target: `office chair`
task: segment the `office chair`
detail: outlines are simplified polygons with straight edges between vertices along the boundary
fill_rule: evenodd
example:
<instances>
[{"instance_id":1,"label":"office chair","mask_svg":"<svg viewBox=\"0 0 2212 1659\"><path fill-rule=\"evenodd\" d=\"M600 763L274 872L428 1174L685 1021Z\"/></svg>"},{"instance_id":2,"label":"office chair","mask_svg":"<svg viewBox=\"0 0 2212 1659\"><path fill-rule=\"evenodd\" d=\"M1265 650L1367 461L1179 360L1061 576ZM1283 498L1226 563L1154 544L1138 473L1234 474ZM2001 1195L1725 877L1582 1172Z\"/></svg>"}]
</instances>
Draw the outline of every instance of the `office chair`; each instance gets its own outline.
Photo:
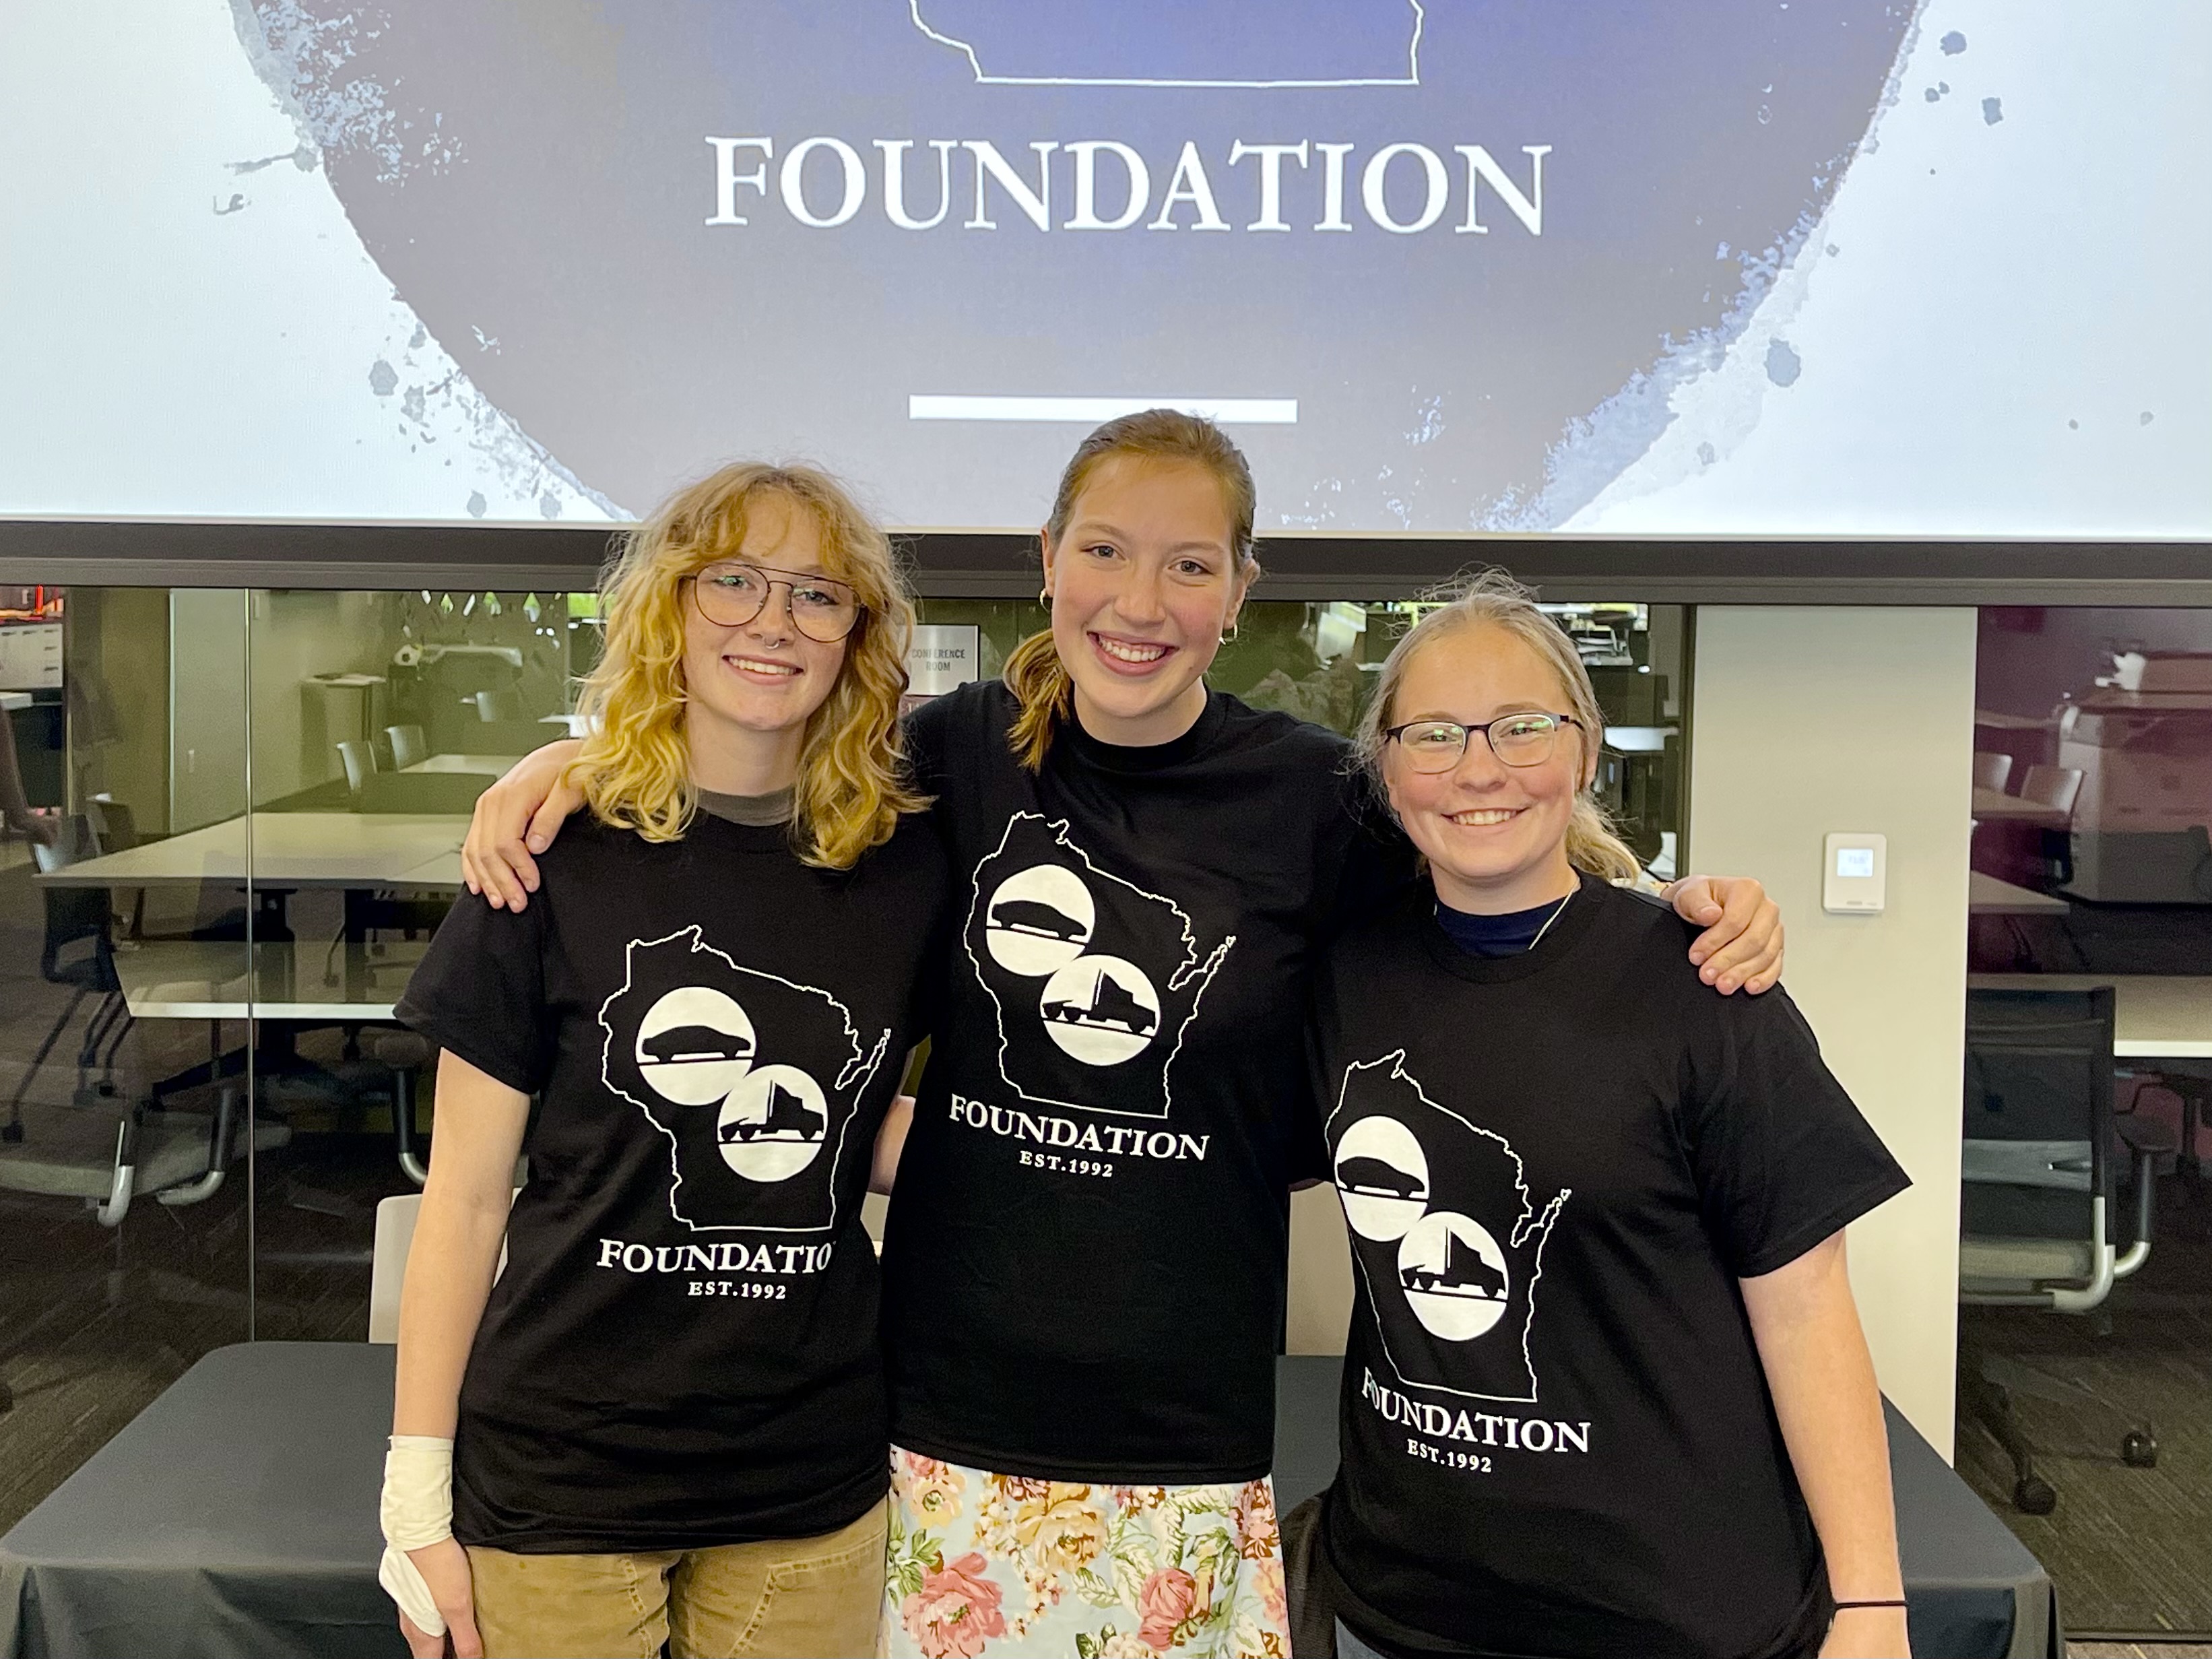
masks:
<instances>
[{"instance_id":1,"label":"office chair","mask_svg":"<svg viewBox=\"0 0 2212 1659\"><path fill-rule=\"evenodd\" d=\"M86 1026L77 1056L76 1103L90 1104L90 1097L111 1095L116 1054L131 1024L115 968L109 892L104 888L42 887L46 932L38 967L41 979L71 989L70 1000L41 1042L11 1097L8 1122L0 1127L0 1140L15 1144L23 1140L22 1106L38 1073L87 996L97 994L100 999ZM100 854L100 849L87 817L76 813L64 818L56 841L49 845L33 843L38 871L48 874ZM88 1085L88 1075L97 1064L102 1071L100 1084Z\"/></svg>"},{"instance_id":2,"label":"office chair","mask_svg":"<svg viewBox=\"0 0 2212 1659\"><path fill-rule=\"evenodd\" d=\"M2030 764L2024 774L2019 796L2024 800L2039 803L2071 816L2085 774L2078 769Z\"/></svg>"},{"instance_id":3,"label":"office chair","mask_svg":"<svg viewBox=\"0 0 2212 1659\"><path fill-rule=\"evenodd\" d=\"M1998 793L2003 793L2009 776L2014 757L2008 754L1977 750L1972 756L1973 787Z\"/></svg>"},{"instance_id":4,"label":"office chair","mask_svg":"<svg viewBox=\"0 0 2212 1659\"><path fill-rule=\"evenodd\" d=\"M379 770L373 744L366 740L350 740L338 743L337 748L343 766L349 792L356 797L362 796L370 787L370 781Z\"/></svg>"},{"instance_id":5,"label":"office chair","mask_svg":"<svg viewBox=\"0 0 2212 1659\"><path fill-rule=\"evenodd\" d=\"M391 749L394 771L401 771L428 757L430 753L422 726L410 724L386 727L386 732Z\"/></svg>"},{"instance_id":6,"label":"office chair","mask_svg":"<svg viewBox=\"0 0 2212 1659\"><path fill-rule=\"evenodd\" d=\"M2084 776L2081 769L2032 763L2024 773L2019 793L2021 799L2044 805L2067 815L2069 823ZM2045 875L2063 885L2073 879L2070 828L2042 832Z\"/></svg>"},{"instance_id":7,"label":"office chair","mask_svg":"<svg viewBox=\"0 0 2212 1659\"><path fill-rule=\"evenodd\" d=\"M1962 1304L2020 1306L2081 1315L2103 1304L2117 1280L2137 1272L2150 1254L2156 1158L2171 1149L2160 1126L2114 1117L2114 990L2105 987L2087 991L1972 990L1968 998L1964 1095L1960 1298ZM2035 1472L2033 1449L2011 1410L2014 1393L2103 1413L2124 1424L2119 1454L2130 1467L2154 1466L2158 1445L2149 1424L2131 1422L2118 1408L2084 1386L1997 1355L1984 1355L1969 1376L1972 1410L2009 1454L2014 1474L2014 1502L2024 1514L2048 1515L2057 1504L2057 1492ZM2122 1253L2109 1227L2117 1205L2112 1152L2124 1139L2133 1157L2135 1210L2133 1238Z\"/></svg>"},{"instance_id":8,"label":"office chair","mask_svg":"<svg viewBox=\"0 0 2212 1659\"><path fill-rule=\"evenodd\" d=\"M106 791L94 795L86 804L86 813L94 840L104 854L125 852L141 845L131 809ZM142 937L146 899L144 888L131 890L130 914L124 937L134 940ZM122 895L118 890L112 900L118 919L122 920Z\"/></svg>"}]
</instances>

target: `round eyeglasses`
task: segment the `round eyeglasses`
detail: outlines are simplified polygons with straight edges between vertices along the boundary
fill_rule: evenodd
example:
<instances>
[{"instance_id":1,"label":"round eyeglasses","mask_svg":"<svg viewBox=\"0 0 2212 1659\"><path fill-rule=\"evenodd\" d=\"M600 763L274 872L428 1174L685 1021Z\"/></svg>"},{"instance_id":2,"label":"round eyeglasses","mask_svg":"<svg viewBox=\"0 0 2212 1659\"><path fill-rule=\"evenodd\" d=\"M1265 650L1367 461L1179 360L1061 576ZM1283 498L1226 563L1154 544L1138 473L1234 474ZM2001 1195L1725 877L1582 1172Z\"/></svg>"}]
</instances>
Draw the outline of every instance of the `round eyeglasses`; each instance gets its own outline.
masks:
<instances>
[{"instance_id":1,"label":"round eyeglasses","mask_svg":"<svg viewBox=\"0 0 2212 1659\"><path fill-rule=\"evenodd\" d=\"M1409 722L1386 730L1383 737L1398 744L1416 772L1434 774L1449 771L1459 765L1472 734L1480 732L1498 760L1508 766L1522 768L1540 765L1553 757L1562 726L1582 726L1583 723L1571 715L1530 712L1510 714L1483 724L1468 725L1448 720L1429 720Z\"/></svg>"},{"instance_id":2,"label":"round eyeglasses","mask_svg":"<svg viewBox=\"0 0 2212 1659\"><path fill-rule=\"evenodd\" d=\"M787 589L791 621L800 634L818 643L834 643L848 637L866 611L851 585L816 574L797 573L739 562L724 562L704 568L692 580L696 603L702 617L717 626L737 627L750 623L761 615L778 586Z\"/></svg>"}]
</instances>

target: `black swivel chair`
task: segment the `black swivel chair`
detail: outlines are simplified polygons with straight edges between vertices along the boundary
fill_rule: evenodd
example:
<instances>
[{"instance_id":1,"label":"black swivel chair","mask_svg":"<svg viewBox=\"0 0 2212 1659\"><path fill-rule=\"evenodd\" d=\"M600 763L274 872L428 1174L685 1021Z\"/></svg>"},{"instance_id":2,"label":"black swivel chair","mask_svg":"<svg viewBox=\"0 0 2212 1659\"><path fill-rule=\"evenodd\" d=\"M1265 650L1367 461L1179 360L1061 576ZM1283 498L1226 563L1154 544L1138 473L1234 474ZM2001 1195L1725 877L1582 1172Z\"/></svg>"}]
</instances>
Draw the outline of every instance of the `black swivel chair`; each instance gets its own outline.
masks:
<instances>
[{"instance_id":1,"label":"black swivel chair","mask_svg":"<svg viewBox=\"0 0 2212 1659\"><path fill-rule=\"evenodd\" d=\"M44 887L45 935L38 968L42 980L71 988L71 996L26 1069L10 1101L8 1122L0 1127L0 1140L19 1144L23 1139L22 1107L38 1073L88 995L100 998L86 1027L77 1055L79 1102L90 1093L110 1095L116 1054L131 1024L112 957L111 896L105 888ZM85 815L65 817L52 845L33 844L38 870L46 874L99 855L101 851ZM88 1080L96 1066L102 1073L100 1084Z\"/></svg>"},{"instance_id":2,"label":"black swivel chair","mask_svg":"<svg viewBox=\"0 0 2212 1659\"><path fill-rule=\"evenodd\" d=\"M1966 1048L1960 1297L1964 1304L2021 1306L2079 1316L2101 1306L2117 1281L2135 1273L2149 1256L2157 1159L2172 1150L2159 1126L2115 1116L2113 1106L2114 990L2108 987L2087 991L1970 990ZM2026 1514L2048 1514L2057 1495L2034 1471L2033 1449L2011 1411L2012 1395L2021 1394L2110 1416L2123 1425L2119 1454L2131 1466L2150 1467L2158 1455L2153 1431L2084 1386L2001 1355L1984 1354L1968 1376L1972 1410L2002 1444L2014 1466L2014 1504ZM2115 1240L2118 1200L2113 1155L2124 1140L2133 1165L2133 1237L2123 1251Z\"/></svg>"}]
</instances>

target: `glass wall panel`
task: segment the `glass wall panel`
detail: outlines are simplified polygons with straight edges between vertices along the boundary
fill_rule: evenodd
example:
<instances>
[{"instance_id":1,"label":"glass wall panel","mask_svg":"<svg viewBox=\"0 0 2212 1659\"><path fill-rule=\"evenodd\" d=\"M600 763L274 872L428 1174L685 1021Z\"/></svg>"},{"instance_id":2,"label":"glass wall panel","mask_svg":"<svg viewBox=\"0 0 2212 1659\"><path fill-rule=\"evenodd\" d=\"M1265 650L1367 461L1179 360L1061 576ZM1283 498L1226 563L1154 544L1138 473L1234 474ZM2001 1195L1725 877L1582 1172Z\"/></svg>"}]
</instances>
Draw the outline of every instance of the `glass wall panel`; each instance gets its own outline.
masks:
<instances>
[{"instance_id":1,"label":"glass wall panel","mask_svg":"<svg viewBox=\"0 0 2212 1659\"><path fill-rule=\"evenodd\" d=\"M15 1522L209 1348L246 1339L358 1340L367 1335L376 1206L420 1188L434 1136L430 1054L392 1022L395 1000L459 886L458 850L475 797L520 754L571 731L574 684L601 648L591 593L20 587L0 597L0 1529ZM1663 608L1571 605L1555 611L1579 643L1613 724L1601 775L1626 836L1662 874L1677 857L1682 810L1682 612ZM1252 702L1351 731L1411 605L1255 602L1212 679ZM1001 671L1006 653L1046 619L1024 601L927 601L914 661L916 697Z\"/></svg>"},{"instance_id":2,"label":"glass wall panel","mask_svg":"<svg viewBox=\"0 0 2212 1659\"><path fill-rule=\"evenodd\" d=\"M246 794L246 594L237 590L0 586L0 1530L6 1530L204 1352L251 1335L248 1147L273 1135L250 1109L245 990L248 930L242 814Z\"/></svg>"},{"instance_id":3,"label":"glass wall panel","mask_svg":"<svg viewBox=\"0 0 2212 1659\"><path fill-rule=\"evenodd\" d=\"M591 594L256 590L246 624L251 688L256 1043L259 1114L284 1139L258 1159L255 1249L258 1329L264 1337L358 1340L367 1336L376 1207L382 1198L418 1191L428 1165L434 1055L392 1022L395 1002L459 886L459 848L477 795L526 751L568 733L572 678L596 660L599 636Z\"/></svg>"},{"instance_id":4,"label":"glass wall panel","mask_svg":"<svg viewBox=\"0 0 2212 1659\"><path fill-rule=\"evenodd\" d=\"M1562 604L1545 607L1576 640L1608 724L1598 785L1626 839L1656 874L1666 879L1676 872L1686 811L1686 608L1626 604ZM1244 606L1236 639L1221 648L1209 681L1259 708L1279 709L1349 735L1365 708L1381 666L1398 637L1429 607L1413 603L1367 603L1353 599L1327 604L1255 600ZM1013 646L1049 623L1045 608L1030 601L930 599L920 605L921 623L947 634L925 633L917 647L960 667L932 682L924 659L914 665L916 688L939 692L963 678L996 678ZM972 653L964 630L974 629Z\"/></svg>"},{"instance_id":5,"label":"glass wall panel","mask_svg":"<svg viewBox=\"0 0 2212 1659\"><path fill-rule=\"evenodd\" d=\"M2212 1133L2212 610L1987 608L1980 613L1976 696L1962 1280L1958 1467L2055 1574L2070 1631L2212 1635L2212 1209L2202 1176ZM2022 1187L2004 1139L2044 1142L2052 1171L2040 1187ZM2100 1281L2094 1194L2110 1188L2103 1243L2113 1273ZM2033 1054L1994 1020L2044 1021ZM2006 1273L2021 1250L2043 1252L2039 1263ZM2110 994L2109 1034L2091 993ZM2071 1047L2087 1051L2091 1065L2063 1066ZM2081 1020L2078 1042L2057 1022Z\"/></svg>"}]
</instances>

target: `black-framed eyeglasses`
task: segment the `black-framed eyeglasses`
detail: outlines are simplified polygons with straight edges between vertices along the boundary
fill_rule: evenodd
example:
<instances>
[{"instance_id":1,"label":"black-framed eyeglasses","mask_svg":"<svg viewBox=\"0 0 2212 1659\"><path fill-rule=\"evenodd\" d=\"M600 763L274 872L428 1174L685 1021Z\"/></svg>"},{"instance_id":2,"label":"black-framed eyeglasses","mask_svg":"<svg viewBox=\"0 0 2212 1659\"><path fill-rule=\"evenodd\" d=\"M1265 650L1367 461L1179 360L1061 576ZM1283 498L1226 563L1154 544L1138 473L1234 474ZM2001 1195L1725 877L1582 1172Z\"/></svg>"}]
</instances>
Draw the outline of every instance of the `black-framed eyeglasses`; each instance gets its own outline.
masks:
<instances>
[{"instance_id":1,"label":"black-framed eyeglasses","mask_svg":"<svg viewBox=\"0 0 2212 1659\"><path fill-rule=\"evenodd\" d=\"M1412 721L1385 730L1385 739L1397 742L1417 773L1442 773L1454 769L1463 757L1471 733L1480 732L1500 763L1511 767L1540 766L1553 757L1562 726L1581 727L1583 723L1570 714L1527 712L1505 714L1485 724L1468 725L1441 719Z\"/></svg>"},{"instance_id":2,"label":"black-framed eyeglasses","mask_svg":"<svg viewBox=\"0 0 2212 1659\"><path fill-rule=\"evenodd\" d=\"M736 627L750 623L763 613L777 586L787 589L792 623L802 635L819 643L834 643L848 637L866 611L851 585L817 574L793 572L736 561L726 561L706 567L691 578L696 604L703 617L718 626Z\"/></svg>"}]
</instances>

